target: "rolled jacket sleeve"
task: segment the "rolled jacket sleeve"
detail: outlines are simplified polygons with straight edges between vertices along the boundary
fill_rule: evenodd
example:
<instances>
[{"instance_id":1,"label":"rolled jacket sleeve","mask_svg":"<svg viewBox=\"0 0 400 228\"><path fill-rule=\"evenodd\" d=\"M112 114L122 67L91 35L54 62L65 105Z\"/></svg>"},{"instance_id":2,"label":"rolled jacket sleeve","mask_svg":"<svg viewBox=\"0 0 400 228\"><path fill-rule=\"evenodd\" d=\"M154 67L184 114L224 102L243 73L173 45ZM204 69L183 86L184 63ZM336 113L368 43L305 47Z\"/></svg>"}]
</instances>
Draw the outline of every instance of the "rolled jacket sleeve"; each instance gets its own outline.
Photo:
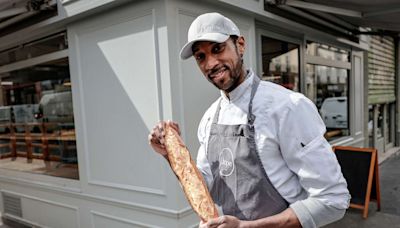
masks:
<instances>
[{"instance_id":1,"label":"rolled jacket sleeve","mask_svg":"<svg viewBox=\"0 0 400 228\"><path fill-rule=\"evenodd\" d=\"M295 211L303 227L320 227L341 218L349 205L350 197L349 193L347 189L347 184L343 176L339 165L330 145L323 136L326 130L325 126L314 104L301 94L293 93L290 100L292 104L285 106L285 110L281 110L281 118L279 122L279 139L281 152L290 170L297 175L299 182L303 189L307 192L308 198L293 203L289 206Z\"/></svg>"}]
</instances>

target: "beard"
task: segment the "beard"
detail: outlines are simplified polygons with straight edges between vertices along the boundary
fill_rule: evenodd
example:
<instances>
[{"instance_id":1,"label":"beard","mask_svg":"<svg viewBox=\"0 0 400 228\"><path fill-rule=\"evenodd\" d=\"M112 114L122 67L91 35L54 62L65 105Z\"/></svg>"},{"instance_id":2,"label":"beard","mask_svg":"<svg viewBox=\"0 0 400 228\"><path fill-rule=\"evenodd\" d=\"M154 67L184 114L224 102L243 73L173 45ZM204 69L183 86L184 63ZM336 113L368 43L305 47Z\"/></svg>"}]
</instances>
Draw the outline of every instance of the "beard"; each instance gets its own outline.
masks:
<instances>
[{"instance_id":1,"label":"beard","mask_svg":"<svg viewBox=\"0 0 400 228\"><path fill-rule=\"evenodd\" d=\"M224 91L228 93L232 91L243 81L244 75L243 66L243 62L242 58L237 58L237 60L234 64L233 67L229 67L228 65L224 64L217 66L212 69L210 73L207 74L207 77L210 82L219 89ZM214 81L212 75L217 73L220 71L226 71L222 73L224 73L228 74L228 78L225 77L218 80L219 81Z\"/></svg>"}]
</instances>

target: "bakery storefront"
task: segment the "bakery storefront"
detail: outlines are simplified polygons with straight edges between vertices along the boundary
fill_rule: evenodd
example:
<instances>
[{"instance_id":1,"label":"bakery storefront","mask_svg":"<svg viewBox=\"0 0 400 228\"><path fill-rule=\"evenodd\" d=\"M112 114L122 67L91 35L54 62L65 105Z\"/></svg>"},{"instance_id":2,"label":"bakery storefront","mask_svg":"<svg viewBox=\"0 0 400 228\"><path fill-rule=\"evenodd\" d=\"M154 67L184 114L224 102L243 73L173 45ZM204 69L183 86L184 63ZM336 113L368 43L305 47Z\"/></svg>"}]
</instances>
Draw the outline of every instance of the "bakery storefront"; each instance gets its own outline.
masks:
<instances>
[{"instance_id":1,"label":"bakery storefront","mask_svg":"<svg viewBox=\"0 0 400 228\"><path fill-rule=\"evenodd\" d=\"M326 138L333 145L367 146L370 142L368 129L370 96L366 74L369 45L368 36L355 32L359 24L347 22L328 13L321 13L317 8L311 12L299 7L278 5L271 1L187 1L179 0L121 1L99 0L95 1L77 0L5 0L0 2L0 212L4 221L10 220L41 227L197 227L199 220L190 207L174 175L165 160L153 152L148 145L147 134L160 119L171 119L180 123L182 135L193 158L197 155L197 126L204 112L220 94L202 75L193 59L181 61L178 56L180 48L186 41L187 30L195 17L202 13L216 11L228 16L236 23L248 43L243 62L265 80L272 81L292 90L303 93L313 101L327 126ZM394 123L398 107L392 96L380 103L390 103L386 112ZM397 130L395 126L391 131L392 146L396 145L395 137ZM379 121L379 114L369 113L373 116Z\"/></svg>"}]
</instances>

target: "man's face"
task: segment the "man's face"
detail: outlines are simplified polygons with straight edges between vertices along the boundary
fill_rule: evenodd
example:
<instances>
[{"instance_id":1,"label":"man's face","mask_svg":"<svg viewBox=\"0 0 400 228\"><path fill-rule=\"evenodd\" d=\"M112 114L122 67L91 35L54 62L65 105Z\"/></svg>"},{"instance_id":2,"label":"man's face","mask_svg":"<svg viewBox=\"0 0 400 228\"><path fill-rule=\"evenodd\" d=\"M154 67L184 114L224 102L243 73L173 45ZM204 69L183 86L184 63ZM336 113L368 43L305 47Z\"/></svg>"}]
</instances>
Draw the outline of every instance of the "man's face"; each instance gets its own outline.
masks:
<instances>
[{"instance_id":1,"label":"man's face","mask_svg":"<svg viewBox=\"0 0 400 228\"><path fill-rule=\"evenodd\" d=\"M241 56L244 54L244 41L243 37L239 37L235 44L232 38L230 38L226 41L222 43L218 43L206 41L200 41L195 43L192 48L194 56L200 69L207 79L218 88L228 93L238 86L244 79L245 75Z\"/></svg>"}]
</instances>

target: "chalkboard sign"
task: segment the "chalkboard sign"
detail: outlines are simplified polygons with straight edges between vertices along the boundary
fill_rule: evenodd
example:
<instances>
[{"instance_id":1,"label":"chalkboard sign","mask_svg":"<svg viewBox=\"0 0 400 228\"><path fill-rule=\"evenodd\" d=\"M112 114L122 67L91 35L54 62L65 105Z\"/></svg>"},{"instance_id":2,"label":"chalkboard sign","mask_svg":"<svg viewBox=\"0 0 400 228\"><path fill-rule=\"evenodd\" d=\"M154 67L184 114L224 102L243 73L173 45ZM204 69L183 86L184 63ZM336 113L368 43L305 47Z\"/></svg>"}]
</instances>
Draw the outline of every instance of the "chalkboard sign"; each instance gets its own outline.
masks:
<instances>
[{"instance_id":1,"label":"chalkboard sign","mask_svg":"<svg viewBox=\"0 0 400 228\"><path fill-rule=\"evenodd\" d=\"M367 219L368 213L368 208L370 200L376 200L378 210L380 210L380 196L379 177L377 155L377 150L372 148L359 148L353 147L335 146L333 148L341 168L343 175L347 182L348 188L351 195L350 207L363 210L363 217Z\"/></svg>"}]
</instances>

